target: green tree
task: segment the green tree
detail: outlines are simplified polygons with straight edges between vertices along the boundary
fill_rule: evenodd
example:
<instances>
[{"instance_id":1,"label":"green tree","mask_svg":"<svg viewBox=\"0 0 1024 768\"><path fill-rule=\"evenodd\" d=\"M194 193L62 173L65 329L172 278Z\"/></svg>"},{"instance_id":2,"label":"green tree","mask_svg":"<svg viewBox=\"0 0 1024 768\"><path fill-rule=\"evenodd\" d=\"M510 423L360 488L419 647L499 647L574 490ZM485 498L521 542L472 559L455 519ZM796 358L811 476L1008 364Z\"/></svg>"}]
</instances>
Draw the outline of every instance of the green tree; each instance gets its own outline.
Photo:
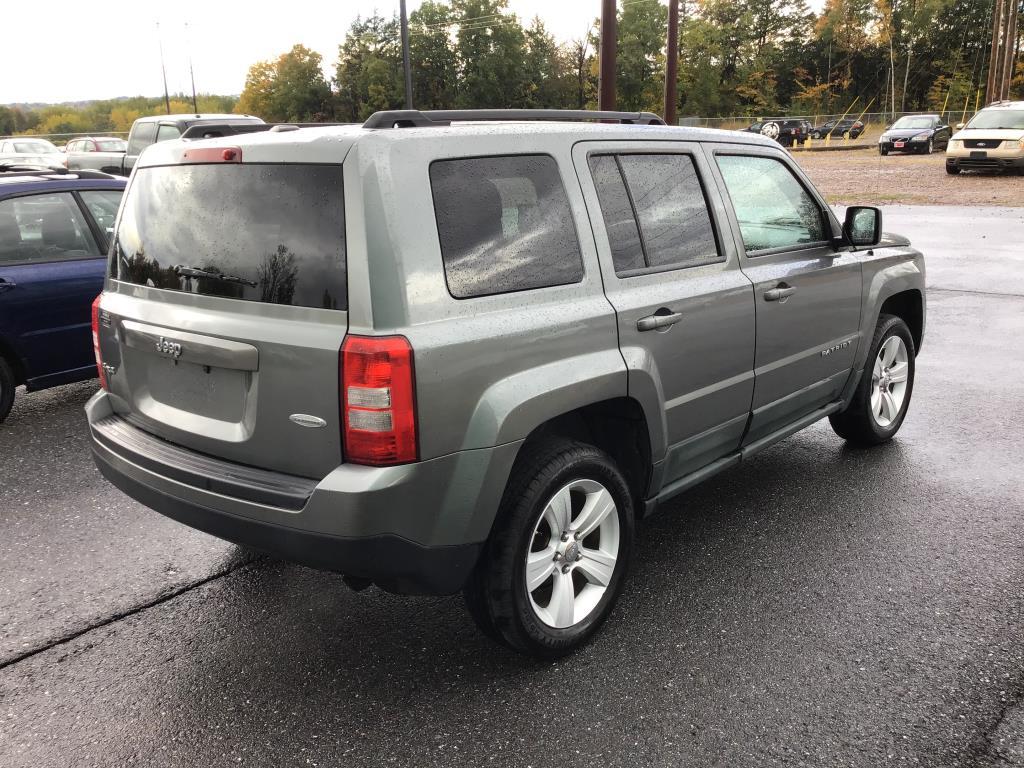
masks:
<instances>
[{"instance_id":1,"label":"green tree","mask_svg":"<svg viewBox=\"0 0 1024 768\"><path fill-rule=\"evenodd\" d=\"M339 49L334 81L338 92L338 111L342 119L355 122L363 120L375 111L400 107L404 101L397 19L374 15L364 18L357 16Z\"/></svg>"},{"instance_id":2,"label":"green tree","mask_svg":"<svg viewBox=\"0 0 1024 768\"><path fill-rule=\"evenodd\" d=\"M507 0L452 0L452 8L458 20L457 46L460 82L457 97L457 105L470 108L511 108L524 106L526 85L524 81L525 36L516 16L508 11Z\"/></svg>"},{"instance_id":3,"label":"green tree","mask_svg":"<svg viewBox=\"0 0 1024 768\"><path fill-rule=\"evenodd\" d=\"M427 0L409 15L410 35L410 57L412 70L413 104L418 109L447 109L455 106L458 66L458 59L451 41L451 28L456 18L449 4Z\"/></svg>"}]
</instances>

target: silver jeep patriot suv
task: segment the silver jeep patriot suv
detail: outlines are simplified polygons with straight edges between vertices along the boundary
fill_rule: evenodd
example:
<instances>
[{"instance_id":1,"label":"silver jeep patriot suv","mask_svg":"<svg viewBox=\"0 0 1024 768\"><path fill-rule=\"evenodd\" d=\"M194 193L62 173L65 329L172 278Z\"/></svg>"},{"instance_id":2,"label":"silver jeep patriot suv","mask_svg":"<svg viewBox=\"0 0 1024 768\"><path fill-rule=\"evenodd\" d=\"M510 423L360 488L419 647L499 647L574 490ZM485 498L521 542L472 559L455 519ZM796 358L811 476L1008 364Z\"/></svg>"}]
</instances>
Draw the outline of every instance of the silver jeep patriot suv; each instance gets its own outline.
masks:
<instances>
[{"instance_id":1,"label":"silver jeep patriot suv","mask_svg":"<svg viewBox=\"0 0 1024 768\"><path fill-rule=\"evenodd\" d=\"M664 126L651 114L495 111L468 112L378 112L362 126L290 128L212 139L158 143L142 154L120 208L105 289L93 307L93 335L102 389L87 403L92 449L101 472L121 490L164 515L225 539L398 593L448 594L460 591L483 632L521 651L546 658L564 654L587 640L611 611L629 570L635 524L671 497L826 416L845 440L868 446L892 439L908 411L925 322L923 257L903 239L883 234L877 208L849 208L842 225L788 154L769 139L750 134Z\"/></svg>"}]
</instances>

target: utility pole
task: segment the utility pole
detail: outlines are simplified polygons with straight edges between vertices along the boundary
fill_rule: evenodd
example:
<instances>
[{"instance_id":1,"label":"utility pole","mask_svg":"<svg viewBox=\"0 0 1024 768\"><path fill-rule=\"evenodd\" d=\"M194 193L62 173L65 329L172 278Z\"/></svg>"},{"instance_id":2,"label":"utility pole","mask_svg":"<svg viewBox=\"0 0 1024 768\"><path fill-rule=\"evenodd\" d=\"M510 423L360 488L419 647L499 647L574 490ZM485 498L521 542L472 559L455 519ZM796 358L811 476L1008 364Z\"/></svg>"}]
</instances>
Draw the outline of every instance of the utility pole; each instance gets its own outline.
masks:
<instances>
[{"instance_id":1,"label":"utility pole","mask_svg":"<svg viewBox=\"0 0 1024 768\"><path fill-rule=\"evenodd\" d=\"M679 0L669 0L667 44L666 74L664 94L664 121L670 125L677 125L677 80L678 58L678 32Z\"/></svg>"},{"instance_id":2,"label":"utility pole","mask_svg":"<svg viewBox=\"0 0 1024 768\"><path fill-rule=\"evenodd\" d=\"M1003 73L1002 78L1003 84L998 99L1009 99L1011 84L1014 76L1018 18L1018 10L1019 0L1008 0L1007 17L1003 44L1005 55L1002 69Z\"/></svg>"},{"instance_id":3,"label":"utility pole","mask_svg":"<svg viewBox=\"0 0 1024 768\"><path fill-rule=\"evenodd\" d=\"M160 33L160 27L159 22L156 23L157 28L159 49L163 82L164 90L166 114L171 114L168 89L167 85L166 72L162 42L162 37Z\"/></svg>"},{"instance_id":4,"label":"utility pole","mask_svg":"<svg viewBox=\"0 0 1024 768\"><path fill-rule=\"evenodd\" d=\"M400 0L401 43L402 47L405 87L405 108L409 110L413 109L412 84L409 43L408 20L406 6L406 0Z\"/></svg>"},{"instance_id":5,"label":"utility pole","mask_svg":"<svg viewBox=\"0 0 1024 768\"><path fill-rule=\"evenodd\" d=\"M191 85L193 110L198 115L198 108L195 88L193 64L191 54L190 37L188 33L188 23L185 21L186 43L188 50L188 57Z\"/></svg>"},{"instance_id":6,"label":"utility pole","mask_svg":"<svg viewBox=\"0 0 1024 768\"><path fill-rule=\"evenodd\" d=\"M985 98L987 103L999 100L1002 89L1001 79L1003 62L1002 51L1002 34L1004 11L1006 0L993 0L992 32L988 73L986 83Z\"/></svg>"},{"instance_id":7,"label":"utility pole","mask_svg":"<svg viewBox=\"0 0 1024 768\"><path fill-rule=\"evenodd\" d=\"M600 39L599 92L599 109L611 111L616 109L616 57L617 33L616 0L602 0L602 7Z\"/></svg>"}]
</instances>

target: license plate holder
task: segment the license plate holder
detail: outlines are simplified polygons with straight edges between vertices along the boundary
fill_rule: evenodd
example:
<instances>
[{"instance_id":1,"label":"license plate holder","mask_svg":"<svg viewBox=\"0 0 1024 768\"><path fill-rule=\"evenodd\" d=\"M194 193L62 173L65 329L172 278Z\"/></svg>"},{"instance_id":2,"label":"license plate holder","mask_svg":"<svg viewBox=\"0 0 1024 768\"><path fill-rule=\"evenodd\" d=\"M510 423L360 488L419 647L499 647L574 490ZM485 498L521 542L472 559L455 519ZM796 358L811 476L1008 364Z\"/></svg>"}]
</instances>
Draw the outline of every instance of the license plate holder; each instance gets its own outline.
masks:
<instances>
[{"instance_id":1,"label":"license plate holder","mask_svg":"<svg viewBox=\"0 0 1024 768\"><path fill-rule=\"evenodd\" d=\"M905 142L901 141L895 141L894 143L894 147L898 149L902 148L905 146Z\"/></svg>"},{"instance_id":2,"label":"license plate holder","mask_svg":"<svg viewBox=\"0 0 1024 768\"><path fill-rule=\"evenodd\" d=\"M971 151L969 156L973 159L987 159L987 151Z\"/></svg>"}]
</instances>

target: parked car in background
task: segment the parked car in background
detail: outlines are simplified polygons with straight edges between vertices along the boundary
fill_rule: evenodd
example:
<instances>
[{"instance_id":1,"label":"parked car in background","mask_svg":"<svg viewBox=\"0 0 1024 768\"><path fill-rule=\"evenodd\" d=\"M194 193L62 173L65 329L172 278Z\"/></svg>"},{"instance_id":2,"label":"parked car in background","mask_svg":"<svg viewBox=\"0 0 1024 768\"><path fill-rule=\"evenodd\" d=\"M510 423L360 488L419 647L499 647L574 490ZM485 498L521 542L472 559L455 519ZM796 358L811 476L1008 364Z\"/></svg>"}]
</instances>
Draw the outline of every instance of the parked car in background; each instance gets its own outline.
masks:
<instances>
[{"instance_id":1,"label":"parked car in background","mask_svg":"<svg viewBox=\"0 0 1024 768\"><path fill-rule=\"evenodd\" d=\"M242 125L255 123L264 124L263 120L257 117L246 115L222 114L179 114L143 117L136 120L132 125L128 139L126 151L121 160L119 173L126 176L130 173L140 153L148 147L156 143L179 138L190 127L203 124Z\"/></svg>"},{"instance_id":2,"label":"parked car in background","mask_svg":"<svg viewBox=\"0 0 1024 768\"><path fill-rule=\"evenodd\" d=\"M127 146L127 142L123 139L114 137L81 137L70 140L64 147L68 170L92 169L110 173L122 174L123 161Z\"/></svg>"},{"instance_id":3,"label":"parked car in background","mask_svg":"<svg viewBox=\"0 0 1024 768\"><path fill-rule=\"evenodd\" d=\"M957 125L958 130L949 143L946 153L946 171L954 175L964 170L1015 170L1024 174L1024 101L1005 101L993 104L981 110L965 125Z\"/></svg>"},{"instance_id":4,"label":"parked car in background","mask_svg":"<svg viewBox=\"0 0 1024 768\"><path fill-rule=\"evenodd\" d=\"M97 376L90 330L90 305L102 289L109 240L126 180L99 172L53 173L45 170L0 172L0 422L7 416L13 404L16 386L25 384L29 392Z\"/></svg>"},{"instance_id":5,"label":"parked car in background","mask_svg":"<svg viewBox=\"0 0 1024 768\"><path fill-rule=\"evenodd\" d=\"M61 168L66 167L67 156L48 140L30 137L12 138L0 140L0 165L7 165L12 164L41 166L45 168Z\"/></svg>"},{"instance_id":6,"label":"parked car in background","mask_svg":"<svg viewBox=\"0 0 1024 768\"><path fill-rule=\"evenodd\" d=\"M840 138L848 135L852 140L857 138L865 131L865 124L859 120L853 119L840 119L826 122L820 126L811 130L811 137L815 139L825 138L826 136L830 136L834 138Z\"/></svg>"},{"instance_id":7,"label":"parked car in background","mask_svg":"<svg viewBox=\"0 0 1024 768\"><path fill-rule=\"evenodd\" d=\"M840 437L866 447L891 440L908 411L925 323L924 259L905 239L882 234L878 208L850 207L841 223L787 151L758 135L664 126L654 114L504 110L417 112L377 112L362 125L298 129L160 144L143 153L120 211L107 280L93 317L102 388L86 405L93 455L103 475L131 497L186 525L312 566L341 572L349 585L418 594L463 594L482 632L520 651L548 658L569 653L590 638L611 611L630 569L635 521L690 487L827 416Z\"/></svg>"},{"instance_id":8,"label":"parked car in background","mask_svg":"<svg viewBox=\"0 0 1024 768\"><path fill-rule=\"evenodd\" d=\"M784 146L792 146L797 143L806 140L810 135L813 127L809 121L802 119L778 118L773 118L766 120L760 120L741 130L746 132L755 133L765 136L778 142Z\"/></svg>"},{"instance_id":9,"label":"parked car in background","mask_svg":"<svg viewBox=\"0 0 1024 768\"><path fill-rule=\"evenodd\" d=\"M951 128L943 122L939 115L915 115L900 117L880 135L878 142L879 152L883 156L893 152L921 153L930 154L937 149L945 149L951 137Z\"/></svg>"}]
</instances>

